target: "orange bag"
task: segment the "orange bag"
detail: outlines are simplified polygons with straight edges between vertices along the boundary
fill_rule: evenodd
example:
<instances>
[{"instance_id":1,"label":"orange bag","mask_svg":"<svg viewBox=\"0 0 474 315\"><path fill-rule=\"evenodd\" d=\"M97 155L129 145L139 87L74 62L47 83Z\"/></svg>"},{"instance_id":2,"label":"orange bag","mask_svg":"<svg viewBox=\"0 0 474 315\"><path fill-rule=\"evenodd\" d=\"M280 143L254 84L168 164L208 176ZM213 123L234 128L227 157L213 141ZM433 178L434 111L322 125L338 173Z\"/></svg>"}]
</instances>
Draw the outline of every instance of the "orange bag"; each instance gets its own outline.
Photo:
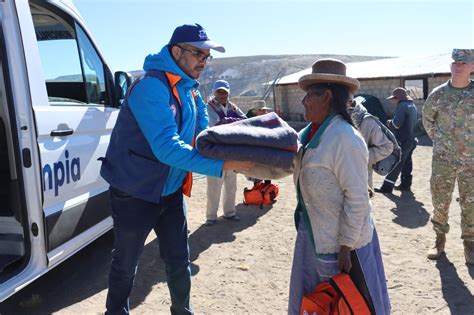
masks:
<instances>
[{"instance_id":1,"label":"orange bag","mask_svg":"<svg viewBox=\"0 0 474 315\"><path fill-rule=\"evenodd\" d=\"M267 205L273 204L276 200L275 200L279 193L279 189L278 185L272 184L266 184L263 182L258 182L250 189L244 187L244 204L246 205L255 204L260 205L260 209L264 204Z\"/></svg>"},{"instance_id":2,"label":"orange bag","mask_svg":"<svg viewBox=\"0 0 474 315\"><path fill-rule=\"evenodd\" d=\"M371 313L369 308L365 300L357 288L352 281L349 275L344 273L340 273L329 280L329 281L319 283L312 292L304 296L302 300L300 315L311 315L315 314L320 315L370 315Z\"/></svg>"}]
</instances>

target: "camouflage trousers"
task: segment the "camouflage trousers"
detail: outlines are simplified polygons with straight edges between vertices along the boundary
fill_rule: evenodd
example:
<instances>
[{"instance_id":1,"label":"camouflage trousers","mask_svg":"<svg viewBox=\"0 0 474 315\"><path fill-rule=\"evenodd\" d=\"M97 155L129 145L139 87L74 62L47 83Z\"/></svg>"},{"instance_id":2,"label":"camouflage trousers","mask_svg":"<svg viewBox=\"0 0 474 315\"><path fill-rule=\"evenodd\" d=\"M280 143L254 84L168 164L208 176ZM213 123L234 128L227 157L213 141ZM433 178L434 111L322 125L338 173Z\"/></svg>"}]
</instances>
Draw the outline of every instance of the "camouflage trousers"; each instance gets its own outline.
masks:
<instances>
[{"instance_id":1,"label":"camouflage trousers","mask_svg":"<svg viewBox=\"0 0 474 315\"><path fill-rule=\"evenodd\" d=\"M451 163L441 159L434 154L432 164L431 188L432 200L434 211L431 221L434 229L437 233L449 233L449 227L448 221L449 215L449 208L451 201L456 179L458 180L459 197L459 201L461 209L461 238L468 241L474 241L474 164Z\"/></svg>"}]
</instances>

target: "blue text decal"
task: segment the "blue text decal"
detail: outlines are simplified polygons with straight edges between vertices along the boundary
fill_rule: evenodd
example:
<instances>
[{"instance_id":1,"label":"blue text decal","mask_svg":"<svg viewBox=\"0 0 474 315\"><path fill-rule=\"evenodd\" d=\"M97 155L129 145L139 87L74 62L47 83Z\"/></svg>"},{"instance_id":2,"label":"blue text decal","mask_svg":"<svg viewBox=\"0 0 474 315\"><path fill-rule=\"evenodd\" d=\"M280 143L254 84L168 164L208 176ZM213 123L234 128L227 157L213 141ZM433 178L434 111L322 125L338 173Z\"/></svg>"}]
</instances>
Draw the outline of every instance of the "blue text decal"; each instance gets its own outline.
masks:
<instances>
[{"instance_id":1,"label":"blue text decal","mask_svg":"<svg viewBox=\"0 0 474 315\"><path fill-rule=\"evenodd\" d=\"M80 167L80 157L69 159L69 153L67 149L65 152L65 161L59 161L54 163L52 167L47 163L43 168L43 189L44 191L53 189L53 182L54 184L54 191L56 197L59 193L59 187L63 186L65 183L68 184L72 181L74 182L79 181L81 176Z\"/></svg>"}]
</instances>

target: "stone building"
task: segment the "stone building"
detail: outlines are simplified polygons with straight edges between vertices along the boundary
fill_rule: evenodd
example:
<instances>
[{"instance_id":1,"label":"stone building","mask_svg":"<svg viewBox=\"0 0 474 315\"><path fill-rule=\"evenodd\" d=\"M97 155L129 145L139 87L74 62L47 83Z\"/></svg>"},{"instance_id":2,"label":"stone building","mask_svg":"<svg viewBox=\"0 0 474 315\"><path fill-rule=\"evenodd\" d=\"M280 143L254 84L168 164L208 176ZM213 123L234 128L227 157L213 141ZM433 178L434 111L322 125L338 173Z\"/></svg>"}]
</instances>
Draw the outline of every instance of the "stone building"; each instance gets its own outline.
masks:
<instances>
[{"instance_id":1,"label":"stone building","mask_svg":"<svg viewBox=\"0 0 474 315\"><path fill-rule=\"evenodd\" d=\"M358 79L361 84L360 88L357 93L373 95L380 100L385 111L390 118L394 112L394 106L385 98L390 95L393 89L400 86L404 87L409 91L419 110L419 115L421 115L421 108L429 93L435 87L447 81L450 77L450 73L451 53L438 55L421 57L411 57L393 58L361 62L347 63L347 74ZM299 72L283 77L275 87L274 93L275 97L274 103L267 104L269 107L274 106L276 111L280 113L283 118L290 121L299 121L303 120L303 108L301 101L305 93L298 86L298 80L301 76L311 73L311 67Z\"/></svg>"}]
</instances>

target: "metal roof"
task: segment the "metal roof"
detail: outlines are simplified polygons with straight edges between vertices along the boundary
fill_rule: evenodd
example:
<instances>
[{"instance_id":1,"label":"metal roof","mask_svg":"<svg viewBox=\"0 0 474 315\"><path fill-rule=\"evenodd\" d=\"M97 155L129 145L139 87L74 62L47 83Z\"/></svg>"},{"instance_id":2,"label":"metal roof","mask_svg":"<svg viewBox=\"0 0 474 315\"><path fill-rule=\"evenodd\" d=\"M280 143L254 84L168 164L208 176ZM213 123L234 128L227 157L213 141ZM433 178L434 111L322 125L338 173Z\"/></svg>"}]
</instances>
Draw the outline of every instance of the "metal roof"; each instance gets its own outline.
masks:
<instances>
[{"instance_id":1,"label":"metal roof","mask_svg":"<svg viewBox=\"0 0 474 315\"><path fill-rule=\"evenodd\" d=\"M349 63L346 64L347 75L359 79L390 78L404 77L421 75L446 74L450 74L451 53L428 56L408 57L392 58L369 61ZM277 85L288 84L296 84L301 76L311 73L312 68L308 68L303 70L281 78Z\"/></svg>"}]
</instances>

